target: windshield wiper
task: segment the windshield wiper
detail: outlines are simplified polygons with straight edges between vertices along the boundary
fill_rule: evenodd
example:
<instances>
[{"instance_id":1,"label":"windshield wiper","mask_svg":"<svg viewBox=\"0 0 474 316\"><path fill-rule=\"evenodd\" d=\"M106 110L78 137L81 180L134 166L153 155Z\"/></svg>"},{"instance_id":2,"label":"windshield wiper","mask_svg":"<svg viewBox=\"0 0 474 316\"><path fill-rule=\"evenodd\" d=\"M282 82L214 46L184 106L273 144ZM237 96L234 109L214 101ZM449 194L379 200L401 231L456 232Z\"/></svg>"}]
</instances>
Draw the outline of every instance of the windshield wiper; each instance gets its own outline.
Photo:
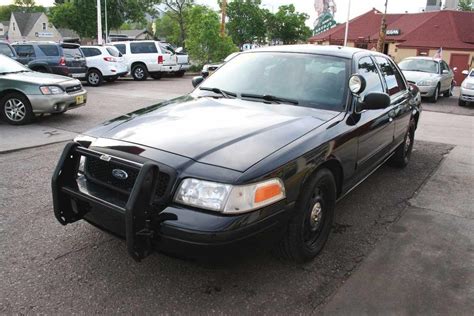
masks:
<instances>
[{"instance_id":1,"label":"windshield wiper","mask_svg":"<svg viewBox=\"0 0 474 316\"><path fill-rule=\"evenodd\" d=\"M199 89L201 90L215 92L213 93L219 94L225 97L226 98L236 98L237 96L237 94L232 92L227 91L217 88L200 87Z\"/></svg>"},{"instance_id":2,"label":"windshield wiper","mask_svg":"<svg viewBox=\"0 0 474 316\"><path fill-rule=\"evenodd\" d=\"M264 101L280 103L283 102L283 103L287 103L295 105L299 105L299 101L292 99L284 98L271 95L266 95L246 94L242 94L241 96L242 98L246 98L263 99Z\"/></svg>"}]
</instances>

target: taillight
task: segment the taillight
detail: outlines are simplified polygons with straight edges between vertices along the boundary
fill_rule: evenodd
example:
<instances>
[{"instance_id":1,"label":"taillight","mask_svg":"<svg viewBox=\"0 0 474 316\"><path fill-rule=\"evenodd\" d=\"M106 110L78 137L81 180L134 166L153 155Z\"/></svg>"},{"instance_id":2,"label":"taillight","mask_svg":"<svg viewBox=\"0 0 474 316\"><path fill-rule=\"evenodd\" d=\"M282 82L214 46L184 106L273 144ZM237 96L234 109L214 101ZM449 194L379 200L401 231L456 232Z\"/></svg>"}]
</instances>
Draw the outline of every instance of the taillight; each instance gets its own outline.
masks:
<instances>
[{"instance_id":1,"label":"taillight","mask_svg":"<svg viewBox=\"0 0 474 316\"><path fill-rule=\"evenodd\" d=\"M113 57L104 57L104 60L108 62L116 62L117 60Z\"/></svg>"},{"instance_id":2,"label":"taillight","mask_svg":"<svg viewBox=\"0 0 474 316\"><path fill-rule=\"evenodd\" d=\"M159 57L158 55L158 64L163 64L164 60L164 58L161 54Z\"/></svg>"},{"instance_id":3,"label":"taillight","mask_svg":"<svg viewBox=\"0 0 474 316\"><path fill-rule=\"evenodd\" d=\"M66 65L66 61L64 57L61 57L59 63L61 66L65 66Z\"/></svg>"}]
</instances>

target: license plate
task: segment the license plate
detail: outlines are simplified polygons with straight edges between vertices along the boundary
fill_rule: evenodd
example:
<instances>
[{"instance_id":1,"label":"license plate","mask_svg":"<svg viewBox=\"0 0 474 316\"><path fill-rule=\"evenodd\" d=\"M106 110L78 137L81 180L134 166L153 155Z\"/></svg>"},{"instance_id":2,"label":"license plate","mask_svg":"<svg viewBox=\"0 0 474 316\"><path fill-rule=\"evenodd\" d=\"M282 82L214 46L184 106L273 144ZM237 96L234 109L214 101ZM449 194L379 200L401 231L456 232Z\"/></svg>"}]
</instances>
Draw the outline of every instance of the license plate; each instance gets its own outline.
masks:
<instances>
[{"instance_id":1,"label":"license plate","mask_svg":"<svg viewBox=\"0 0 474 316\"><path fill-rule=\"evenodd\" d=\"M76 105L79 105L84 103L84 96L82 95L78 96L76 96Z\"/></svg>"}]
</instances>

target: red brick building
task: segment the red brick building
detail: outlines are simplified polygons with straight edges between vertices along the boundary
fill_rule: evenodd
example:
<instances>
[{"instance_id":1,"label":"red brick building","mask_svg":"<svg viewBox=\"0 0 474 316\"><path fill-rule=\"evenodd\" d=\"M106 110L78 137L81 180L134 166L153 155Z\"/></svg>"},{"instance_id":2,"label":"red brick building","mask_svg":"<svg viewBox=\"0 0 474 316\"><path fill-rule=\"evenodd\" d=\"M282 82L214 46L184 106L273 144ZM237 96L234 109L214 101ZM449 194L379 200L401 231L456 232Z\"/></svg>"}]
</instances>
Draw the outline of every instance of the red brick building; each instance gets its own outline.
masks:
<instances>
[{"instance_id":1,"label":"red brick building","mask_svg":"<svg viewBox=\"0 0 474 316\"><path fill-rule=\"evenodd\" d=\"M462 71L474 66L474 12L466 12L447 10L409 14L387 14L387 32L385 52L391 56L398 62L407 57L414 56L434 56L439 48L443 48L443 58L453 68L457 66L456 81L461 82L463 78ZM348 45L368 49L375 49L378 39L382 16L382 12L374 9L351 20L349 28ZM340 24L330 30L309 38L309 43L326 45L330 44L337 45L342 45L344 40L345 24Z\"/></svg>"}]
</instances>

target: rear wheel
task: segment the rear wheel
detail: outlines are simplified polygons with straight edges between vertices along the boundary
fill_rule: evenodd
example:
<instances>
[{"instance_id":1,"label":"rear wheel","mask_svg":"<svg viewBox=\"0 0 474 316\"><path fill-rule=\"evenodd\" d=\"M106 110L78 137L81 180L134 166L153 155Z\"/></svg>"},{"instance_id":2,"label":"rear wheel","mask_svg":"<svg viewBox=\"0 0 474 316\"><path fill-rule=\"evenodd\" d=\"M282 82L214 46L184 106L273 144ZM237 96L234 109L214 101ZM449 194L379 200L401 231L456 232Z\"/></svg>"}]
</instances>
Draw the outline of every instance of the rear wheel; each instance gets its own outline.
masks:
<instances>
[{"instance_id":1,"label":"rear wheel","mask_svg":"<svg viewBox=\"0 0 474 316\"><path fill-rule=\"evenodd\" d=\"M148 77L148 72L146 66L143 64L137 64L132 67L132 76L134 79L135 80L139 81L143 81L147 79Z\"/></svg>"},{"instance_id":2,"label":"rear wheel","mask_svg":"<svg viewBox=\"0 0 474 316\"><path fill-rule=\"evenodd\" d=\"M408 130L405 136L404 142L397 148L394 154L389 161L389 164L394 167L403 168L407 166L409 162L411 155L414 143L414 138L415 134L416 124L414 120L411 120Z\"/></svg>"},{"instance_id":3,"label":"rear wheel","mask_svg":"<svg viewBox=\"0 0 474 316\"><path fill-rule=\"evenodd\" d=\"M29 123L33 119L34 115L32 111L31 103L29 101L25 96L19 93L9 93L3 97L0 101L0 109L1 111L0 116L8 123L14 125L23 125Z\"/></svg>"},{"instance_id":4,"label":"rear wheel","mask_svg":"<svg viewBox=\"0 0 474 316\"><path fill-rule=\"evenodd\" d=\"M433 95L430 99L431 102L433 103L437 103L437 102L439 98L440 90L440 86L438 85L435 90Z\"/></svg>"},{"instance_id":5,"label":"rear wheel","mask_svg":"<svg viewBox=\"0 0 474 316\"><path fill-rule=\"evenodd\" d=\"M87 79L87 82L90 86L97 87L101 85L103 81L103 77L100 71L99 71L95 69L91 69L87 74L86 81Z\"/></svg>"},{"instance_id":6,"label":"rear wheel","mask_svg":"<svg viewBox=\"0 0 474 316\"><path fill-rule=\"evenodd\" d=\"M310 260L317 256L324 246L328 238L333 222L336 197L336 183L333 174L327 169L321 169L315 174L307 184L296 205L296 214L290 221L284 236L281 241L279 247L279 251L281 255L293 261L302 262Z\"/></svg>"}]
</instances>

